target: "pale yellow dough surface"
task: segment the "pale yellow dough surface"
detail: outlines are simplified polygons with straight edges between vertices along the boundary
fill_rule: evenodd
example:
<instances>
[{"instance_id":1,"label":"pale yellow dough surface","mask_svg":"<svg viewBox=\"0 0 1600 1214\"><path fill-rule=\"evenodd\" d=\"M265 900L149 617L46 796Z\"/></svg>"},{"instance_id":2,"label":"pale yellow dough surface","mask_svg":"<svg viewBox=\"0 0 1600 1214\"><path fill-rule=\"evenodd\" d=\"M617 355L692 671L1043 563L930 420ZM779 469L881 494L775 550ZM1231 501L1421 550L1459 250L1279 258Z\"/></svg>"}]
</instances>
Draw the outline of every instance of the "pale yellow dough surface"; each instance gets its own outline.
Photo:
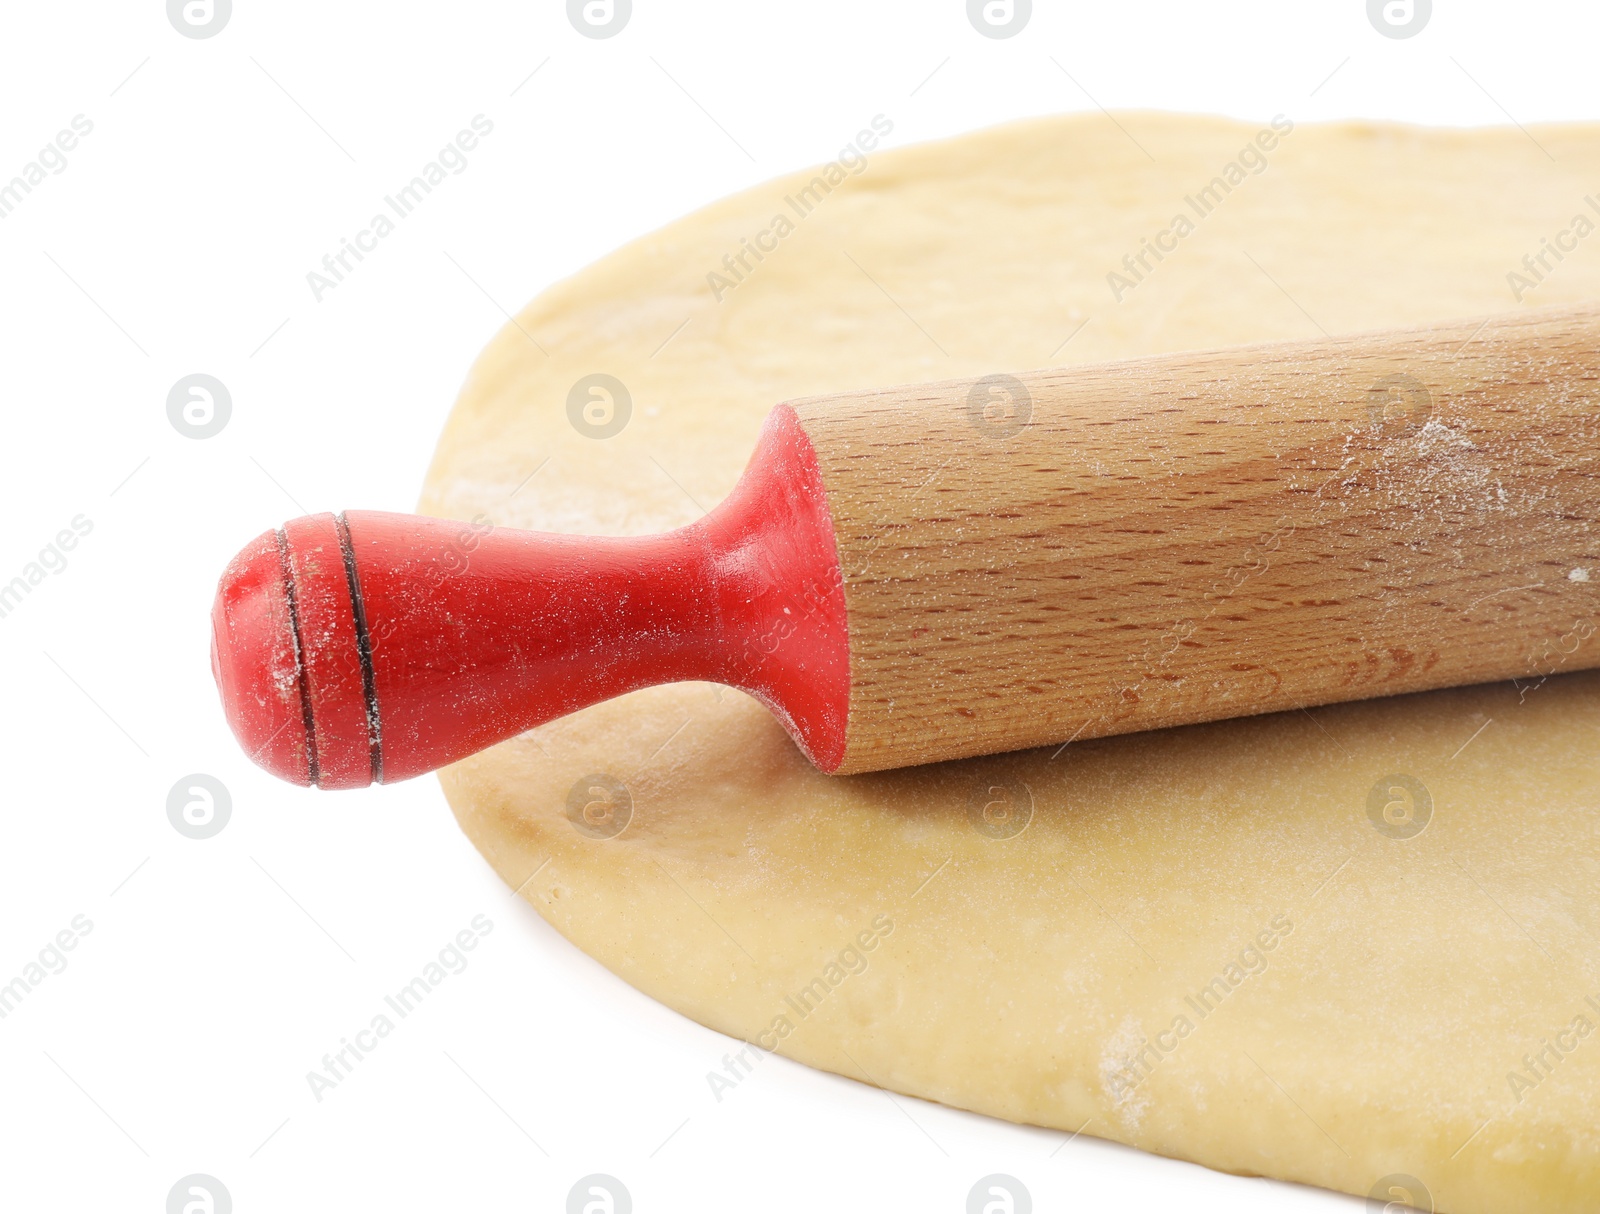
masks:
<instances>
[{"instance_id":1,"label":"pale yellow dough surface","mask_svg":"<svg viewBox=\"0 0 1600 1214\"><path fill-rule=\"evenodd\" d=\"M502 877L566 936L636 987L696 1020L820 1068L999 1117L1097 1135L1226 1170L1285 1178L1365 1195L1387 1174L1418 1176L1448 1213L1595 1210L1600 1199L1600 1009L1600 816L1600 674L1581 674L1167 731L884 774L832 779L811 769L766 711L739 694L700 684L658 688L587 710L452 767L441 778L461 825ZM1448 132L1363 124L1297 128L1120 303L1105 276L1176 216L1264 125L1148 115L1044 119L871 157L718 303L705 276L772 219L811 173L778 180L684 218L549 289L493 340L476 364L447 425L420 504L423 512L549 530L639 534L690 522L731 488L773 402L840 390L1362 329L1600 298L1600 233L1585 239L1519 306L1505 275L1600 196L1600 127ZM568 388L595 371L617 376L632 392L632 420L611 439L581 437L566 418ZM565 815L569 789L593 772L628 786L633 820L609 841L580 835ZM1396 773L1421 781L1434 802L1426 831L1406 840L1382 834L1368 818L1368 790ZM1034 804L1028 828L1005 840L975 830L968 812L998 786ZM1203 1020L1187 1000L1220 976L1225 996ZM865 931L874 947L828 968ZM812 985L807 1015L785 1000ZM1243 957L1260 932L1274 947ZM1193 1031L1161 1037L1183 1016Z\"/></svg>"}]
</instances>

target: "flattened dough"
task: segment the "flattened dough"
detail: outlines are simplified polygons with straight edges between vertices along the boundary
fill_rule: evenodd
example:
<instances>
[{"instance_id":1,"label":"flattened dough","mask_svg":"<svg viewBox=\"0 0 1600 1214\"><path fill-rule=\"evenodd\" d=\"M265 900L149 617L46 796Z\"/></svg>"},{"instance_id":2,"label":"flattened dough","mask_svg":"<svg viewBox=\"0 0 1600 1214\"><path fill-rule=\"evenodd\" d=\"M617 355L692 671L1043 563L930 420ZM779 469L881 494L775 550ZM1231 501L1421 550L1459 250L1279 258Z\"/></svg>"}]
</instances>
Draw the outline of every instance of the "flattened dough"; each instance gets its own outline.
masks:
<instances>
[{"instance_id":1,"label":"flattened dough","mask_svg":"<svg viewBox=\"0 0 1600 1214\"><path fill-rule=\"evenodd\" d=\"M636 987L698 1021L819 1068L1002 1118L1085 1132L1219 1168L1367 1194L1381 1177L1409 1173L1449 1212L1594 1210L1600 1170L1600 674L1560 674L1555 677L1153 733L878 775L831 779L812 770L766 712L740 694L699 684L650 689L560 720L445 771L441 781L463 828L505 880L566 936ZM1438 320L1519 307L1506 276L1600 194L1600 127L1557 128L1522 131L1436 131L1368 124L1296 128L1118 301L1107 281L1262 129L1215 119L1095 115L1032 121L929 146L882 152L828 195L718 302L706 277L780 214L811 173L777 180L688 216L549 289L493 340L473 368L440 443L420 505L426 513L550 530L640 534L689 522L729 491L773 402L823 392ZM610 439L585 438L567 420L568 389L593 372L617 376L631 395L631 419ZM1521 307L1600 298L1600 239L1589 239L1554 267ZM566 816L570 789L593 801L596 773L626 785L632 818L616 838L588 838ZM1594 611L1551 647L1589 644L1600 600L1600 559ZM1462 491L1449 467L1419 495Z\"/></svg>"}]
</instances>

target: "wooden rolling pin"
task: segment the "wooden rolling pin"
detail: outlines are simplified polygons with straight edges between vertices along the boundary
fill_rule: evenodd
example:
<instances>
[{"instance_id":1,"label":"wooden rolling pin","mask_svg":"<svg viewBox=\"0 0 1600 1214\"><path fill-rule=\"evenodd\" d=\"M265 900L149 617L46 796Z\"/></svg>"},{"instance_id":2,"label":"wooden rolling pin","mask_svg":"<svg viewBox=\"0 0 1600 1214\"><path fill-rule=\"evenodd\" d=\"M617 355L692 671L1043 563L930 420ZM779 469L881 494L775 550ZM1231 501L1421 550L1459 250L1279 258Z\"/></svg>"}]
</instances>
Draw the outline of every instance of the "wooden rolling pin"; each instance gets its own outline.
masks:
<instances>
[{"instance_id":1,"label":"wooden rolling pin","mask_svg":"<svg viewBox=\"0 0 1600 1214\"><path fill-rule=\"evenodd\" d=\"M1600 610L1600 306L1334 339L1258 346L829 396L777 405L730 497L698 523L652 538L584 538L369 511L301 518L252 542L223 573L213 613L213 668L232 729L256 762L296 783L344 788L426 772L586 705L660 682L712 679L760 698L822 771L854 773L1132 731L1494 679L1534 679L1600 664L1593 635Z\"/></svg>"}]
</instances>

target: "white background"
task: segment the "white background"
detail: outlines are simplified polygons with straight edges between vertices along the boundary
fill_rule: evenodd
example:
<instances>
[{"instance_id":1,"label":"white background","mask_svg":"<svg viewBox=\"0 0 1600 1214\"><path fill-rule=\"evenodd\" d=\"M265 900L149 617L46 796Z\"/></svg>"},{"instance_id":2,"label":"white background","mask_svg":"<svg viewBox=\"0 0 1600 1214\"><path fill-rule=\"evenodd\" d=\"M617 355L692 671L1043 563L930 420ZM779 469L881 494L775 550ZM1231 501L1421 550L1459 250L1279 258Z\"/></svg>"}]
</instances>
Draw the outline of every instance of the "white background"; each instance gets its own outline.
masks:
<instances>
[{"instance_id":1,"label":"white background","mask_svg":"<svg viewBox=\"0 0 1600 1214\"><path fill-rule=\"evenodd\" d=\"M731 191L832 156L875 113L893 119L892 147L1043 112L1141 107L1311 121L1354 115L1467 125L1593 118L1600 9L1591 4L1441 2L1421 35L1396 41L1375 33L1361 0L1205 4L1039 3L1026 29L1005 41L979 37L958 0L636 3L627 28L608 40L580 37L558 0L330 3L240 0L216 37L180 37L158 0L10 4L0 19L0 184L81 113L94 129L0 225L0 584L17 575L78 514L94 528L0 625L7 786L0 863L0 984L12 979L78 914L94 928L0 1025L0 1209L161 1212L177 1178L199 1171L223 1180L237 1210L560 1210L579 1176L603 1171L624 1181L638 1210L963 1210L975 1179L1002 1171L1026 1184L1036 1209L1356 1210L1355 1200L1266 1181L1233 1178L1093 1140L1015 1126L886 1093L775 1058L718 1104L705 1077L735 1045L641 996L585 958L507 891L460 834L433 778L358 793L314 794L279 783L247 763L225 728L207 664L208 606L221 566L250 537L303 511L412 508L436 436L468 364L510 310L614 247ZM319 304L305 277L477 113L495 123L469 164ZM478 913L495 924L469 963L319 1104L304 1078ZM218 836L196 842L167 822L168 789L193 771L216 776L232 794L232 818ZM226 383L234 410L221 434L198 442L168 424L167 389L194 371Z\"/></svg>"}]
</instances>

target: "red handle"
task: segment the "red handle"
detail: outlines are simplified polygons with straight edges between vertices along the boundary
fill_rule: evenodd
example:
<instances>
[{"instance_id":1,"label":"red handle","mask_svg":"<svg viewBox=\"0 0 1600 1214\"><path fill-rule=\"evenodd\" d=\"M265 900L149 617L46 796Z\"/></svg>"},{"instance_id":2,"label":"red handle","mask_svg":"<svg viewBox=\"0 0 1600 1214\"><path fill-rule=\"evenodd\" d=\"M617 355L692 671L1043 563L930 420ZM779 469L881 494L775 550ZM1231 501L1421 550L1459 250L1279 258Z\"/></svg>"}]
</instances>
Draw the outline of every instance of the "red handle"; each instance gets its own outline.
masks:
<instances>
[{"instance_id":1,"label":"red handle","mask_svg":"<svg viewBox=\"0 0 1600 1214\"><path fill-rule=\"evenodd\" d=\"M339 788L400 780L443 766L554 718L638 688L681 680L713 680L745 690L767 704L818 768L832 772L844 757L849 689L848 632L835 543L815 454L791 410L781 405L770 415L747 471L728 498L698 523L656 537L600 538L522 531L408 515L358 511L304 517L257 538L234 559L221 578L213 612L212 666L232 730L256 763L297 784Z\"/></svg>"}]
</instances>

